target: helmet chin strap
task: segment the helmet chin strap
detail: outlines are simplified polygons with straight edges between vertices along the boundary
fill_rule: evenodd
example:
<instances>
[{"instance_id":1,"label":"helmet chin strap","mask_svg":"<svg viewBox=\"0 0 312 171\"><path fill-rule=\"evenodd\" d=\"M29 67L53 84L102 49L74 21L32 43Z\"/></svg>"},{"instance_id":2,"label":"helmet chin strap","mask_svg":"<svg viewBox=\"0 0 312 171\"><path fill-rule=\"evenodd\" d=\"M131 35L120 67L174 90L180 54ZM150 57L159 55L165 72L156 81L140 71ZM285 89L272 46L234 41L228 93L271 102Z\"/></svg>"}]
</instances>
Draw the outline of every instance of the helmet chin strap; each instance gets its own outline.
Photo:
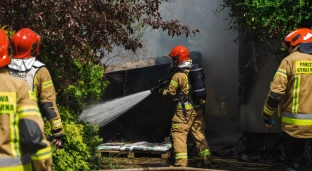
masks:
<instances>
[{"instance_id":1,"label":"helmet chin strap","mask_svg":"<svg viewBox=\"0 0 312 171\"><path fill-rule=\"evenodd\" d=\"M178 56L174 57L172 57L172 60L171 65L168 70L170 74L173 74L179 70L178 65Z\"/></svg>"}]
</instances>

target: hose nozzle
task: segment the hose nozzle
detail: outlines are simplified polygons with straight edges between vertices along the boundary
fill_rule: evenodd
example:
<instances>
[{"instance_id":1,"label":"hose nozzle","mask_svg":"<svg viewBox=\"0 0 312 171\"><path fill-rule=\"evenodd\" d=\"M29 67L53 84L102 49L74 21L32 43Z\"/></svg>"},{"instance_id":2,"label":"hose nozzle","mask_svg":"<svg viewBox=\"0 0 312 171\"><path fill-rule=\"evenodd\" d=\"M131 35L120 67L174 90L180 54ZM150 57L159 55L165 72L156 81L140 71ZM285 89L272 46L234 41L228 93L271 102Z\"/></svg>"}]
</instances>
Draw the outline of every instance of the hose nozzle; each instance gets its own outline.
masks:
<instances>
[{"instance_id":1,"label":"hose nozzle","mask_svg":"<svg viewBox=\"0 0 312 171\"><path fill-rule=\"evenodd\" d=\"M159 84L149 90L152 92L152 93L156 91L157 91L165 86L169 81L169 79L164 79L166 80L159 80Z\"/></svg>"}]
</instances>

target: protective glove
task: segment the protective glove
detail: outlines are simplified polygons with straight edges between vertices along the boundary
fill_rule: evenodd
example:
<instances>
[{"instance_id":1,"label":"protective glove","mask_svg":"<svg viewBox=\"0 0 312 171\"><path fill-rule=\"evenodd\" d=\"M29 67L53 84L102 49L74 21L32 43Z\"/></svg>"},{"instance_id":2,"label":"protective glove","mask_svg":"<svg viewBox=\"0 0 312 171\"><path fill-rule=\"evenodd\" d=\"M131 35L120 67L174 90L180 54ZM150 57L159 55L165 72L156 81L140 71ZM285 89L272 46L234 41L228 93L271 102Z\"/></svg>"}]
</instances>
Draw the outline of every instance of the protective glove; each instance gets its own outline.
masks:
<instances>
[{"instance_id":1,"label":"protective glove","mask_svg":"<svg viewBox=\"0 0 312 171\"><path fill-rule=\"evenodd\" d=\"M164 88L162 92L161 92L163 96L169 95L168 94L169 90L165 88L165 90Z\"/></svg>"},{"instance_id":2,"label":"protective glove","mask_svg":"<svg viewBox=\"0 0 312 171\"><path fill-rule=\"evenodd\" d=\"M161 88L157 91L161 94L164 95L166 88L164 86L163 88Z\"/></svg>"},{"instance_id":3,"label":"protective glove","mask_svg":"<svg viewBox=\"0 0 312 171\"><path fill-rule=\"evenodd\" d=\"M273 127L275 123L274 122L273 118L269 118L271 119L264 119L264 123L266 124L266 127L271 128Z\"/></svg>"},{"instance_id":4,"label":"protective glove","mask_svg":"<svg viewBox=\"0 0 312 171\"><path fill-rule=\"evenodd\" d=\"M54 137L52 136L47 138L51 143L52 144L58 148L59 149L65 148L64 147L63 140L63 136Z\"/></svg>"}]
</instances>

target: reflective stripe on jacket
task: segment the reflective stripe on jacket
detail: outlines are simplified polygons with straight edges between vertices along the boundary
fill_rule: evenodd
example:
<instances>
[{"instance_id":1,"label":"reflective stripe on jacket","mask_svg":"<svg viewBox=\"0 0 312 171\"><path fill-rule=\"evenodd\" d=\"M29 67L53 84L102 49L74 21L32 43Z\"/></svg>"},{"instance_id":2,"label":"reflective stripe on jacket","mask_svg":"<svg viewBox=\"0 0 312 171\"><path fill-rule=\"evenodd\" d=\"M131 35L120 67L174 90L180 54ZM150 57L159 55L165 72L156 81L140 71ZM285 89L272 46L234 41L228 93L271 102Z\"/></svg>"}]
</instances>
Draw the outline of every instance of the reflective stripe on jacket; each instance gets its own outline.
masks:
<instances>
[{"instance_id":1,"label":"reflective stripe on jacket","mask_svg":"<svg viewBox=\"0 0 312 171\"><path fill-rule=\"evenodd\" d=\"M19 71L15 69L19 68L12 65L10 69L10 74L13 76L27 81L29 85L35 93L39 103L41 111L43 114L43 116L47 118L47 119L50 123L51 124L52 134L56 137L64 135L63 126L62 124L60 115L56 105L56 96L54 87L51 76L48 70L43 63L39 62L40 61L35 60L35 62L31 65L29 70L25 70Z\"/></svg>"},{"instance_id":2,"label":"reflective stripe on jacket","mask_svg":"<svg viewBox=\"0 0 312 171\"><path fill-rule=\"evenodd\" d=\"M270 86L270 92L266 101L263 111L264 118L274 117L273 115L277 106L276 104L283 98L284 103L282 105L282 110L283 114L282 119L282 127L283 131L296 138L312 138L312 97L311 95L312 91L312 55L305 53L298 52L298 47L292 51L290 55L283 59L278 69Z\"/></svg>"},{"instance_id":3,"label":"reflective stripe on jacket","mask_svg":"<svg viewBox=\"0 0 312 171\"><path fill-rule=\"evenodd\" d=\"M186 97L190 96L189 95L190 87L188 77L186 73L182 72L178 72L174 74L171 80L167 90L166 89L164 94L169 94L173 96L177 95L178 92L180 94L180 98L182 98L183 95L186 100L184 104L186 110L192 110L193 108L193 106L189 100L188 102ZM179 104L178 102L176 110L182 110L181 99L179 99ZM189 70L186 70L186 72L189 72Z\"/></svg>"},{"instance_id":4,"label":"reflective stripe on jacket","mask_svg":"<svg viewBox=\"0 0 312 171\"><path fill-rule=\"evenodd\" d=\"M31 162L31 157L28 155L23 155L25 156L13 157L0 158L0 168L9 167L23 165L32 163Z\"/></svg>"},{"instance_id":5,"label":"reflective stripe on jacket","mask_svg":"<svg viewBox=\"0 0 312 171\"><path fill-rule=\"evenodd\" d=\"M24 81L9 75L7 68L0 68L0 123L1 127L0 132L0 171L8 171L12 170L17 171L21 170L32 171L30 163L32 157L44 155L44 158L39 159L43 167L52 167L46 164L46 159L51 160L51 154L50 143L46 140L44 136L43 131L44 124L35 99L34 95L26 81ZM39 139L40 143L45 145L46 147L38 150L34 155L30 154L29 150L26 145L23 144L20 135L26 132L25 130L19 128L19 124L26 120L27 120L33 123L39 127L37 127L42 133L42 139ZM44 153L41 151L45 151Z\"/></svg>"}]
</instances>

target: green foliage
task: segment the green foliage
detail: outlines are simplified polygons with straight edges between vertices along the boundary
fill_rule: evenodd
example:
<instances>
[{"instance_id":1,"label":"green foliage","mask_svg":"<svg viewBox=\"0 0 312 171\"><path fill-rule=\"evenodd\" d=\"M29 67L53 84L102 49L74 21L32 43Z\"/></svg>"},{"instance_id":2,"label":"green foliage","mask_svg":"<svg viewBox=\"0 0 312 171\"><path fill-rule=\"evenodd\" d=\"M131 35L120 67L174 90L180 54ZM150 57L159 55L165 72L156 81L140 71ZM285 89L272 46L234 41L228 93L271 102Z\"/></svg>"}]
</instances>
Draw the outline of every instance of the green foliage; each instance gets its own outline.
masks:
<instances>
[{"instance_id":1,"label":"green foliage","mask_svg":"<svg viewBox=\"0 0 312 171\"><path fill-rule=\"evenodd\" d=\"M65 132L64 143L65 141L65 148L56 150L53 154L54 166L54 170L64 171L65 170L85 170L98 169L100 164L98 155L96 155L96 148L102 141L98 135L98 128L82 123L78 121L79 114L86 103L92 103L99 100L108 83L108 82L103 79L104 71L103 67L99 64L95 64L95 57L89 54L87 54L93 58L89 58L77 50L73 52L71 57L59 57L53 52L45 50L46 51L42 51L40 60L46 64L51 73L57 94L57 101ZM49 135L50 128L48 122L46 122L46 134Z\"/></svg>"},{"instance_id":2,"label":"green foliage","mask_svg":"<svg viewBox=\"0 0 312 171\"><path fill-rule=\"evenodd\" d=\"M300 0L277 0L273 1L267 0L223 0L222 9L230 8L229 14L230 18L229 17L230 22L229 29L238 30L247 35L247 39L252 41L256 43L261 42L265 42L269 43L273 39L277 40L282 41L286 35L286 34L295 29L303 27L311 27L312 23L312 13L310 12L312 9L312 2L308 1Z\"/></svg>"},{"instance_id":3,"label":"green foliage","mask_svg":"<svg viewBox=\"0 0 312 171\"><path fill-rule=\"evenodd\" d=\"M135 52L137 48L143 47L139 39L143 35L138 33L138 25L144 27L149 26L167 31L170 36L175 36L195 34L198 30L191 30L189 26L180 24L178 20L162 21L162 17L159 12L159 5L170 0L158 0L148 1L144 0L134 1L79 1L57 0L34 1L16 0L1 0L0 5L2 7L2 15L0 15L0 23L8 28L8 30L13 32L25 27L31 28L41 36L40 55L36 58L46 64L51 74L57 96L57 102L65 130L65 149L59 150L53 153L54 161L54 170L87 170L96 169L100 163L94 148L102 142L98 136L98 129L84 123L79 123L78 118L85 104L90 104L99 101L102 93L109 84L104 78L104 70L99 58L91 52L102 47L109 52L111 51L113 46L120 46L128 50ZM46 122L45 134L50 135L50 126Z\"/></svg>"},{"instance_id":4,"label":"green foliage","mask_svg":"<svg viewBox=\"0 0 312 171\"><path fill-rule=\"evenodd\" d=\"M223 0L223 4L221 4L221 10L217 9L216 11L219 12L228 8L229 8L229 29L234 30L238 30L243 34L239 34L243 37L237 37L241 42L250 41L256 44L262 43L266 43L272 45L272 41L278 41L277 45L281 45L285 37L289 32L298 28L311 28L312 24L312 2L303 0L232 0ZM306 168L301 168L304 170L311 170L311 158L305 156L306 164L307 164ZM269 49L272 53L281 55L282 48L279 47L275 49Z\"/></svg>"},{"instance_id":5,"label":"green foliage","mask_svg":"<svg viewBox=\"0 0 312 171\"><path fill-rule=\"evenodd\" d=\"M14 35L15 31L11 31L6 29L6 26L4 26L0 28L5 32L6 36L7 34L10 39L13 35Z\"/></svg>"},{"instance_id":6,"label":"green foliage","mask_svg":"<svg viewBox=\"0 0 312 171\"><path fill-rule=\"evenodd\" d=\"M82 52L80 50L72 49L71 56L63 57L53 51L49 51L50 45L47 40L44 40L40 56L38 59L45 63L51 74L57 94L57 102L61 116L65 132L64 143L65 141L65 148L56 150L53 154L54 166L54 170L58 171L69 170L89 170L98 169L100 164L99 157L96 153L96 148L102 141L98 135L98 129L92 126L78 121L79 115L86 103L92 103L99 100L103 92L108 85L108 82L103 79L104 69L97 61L97 57L88 51ZM46 121L46 134L50 136L50 125Z\"/></svg>"}]
</instances>

